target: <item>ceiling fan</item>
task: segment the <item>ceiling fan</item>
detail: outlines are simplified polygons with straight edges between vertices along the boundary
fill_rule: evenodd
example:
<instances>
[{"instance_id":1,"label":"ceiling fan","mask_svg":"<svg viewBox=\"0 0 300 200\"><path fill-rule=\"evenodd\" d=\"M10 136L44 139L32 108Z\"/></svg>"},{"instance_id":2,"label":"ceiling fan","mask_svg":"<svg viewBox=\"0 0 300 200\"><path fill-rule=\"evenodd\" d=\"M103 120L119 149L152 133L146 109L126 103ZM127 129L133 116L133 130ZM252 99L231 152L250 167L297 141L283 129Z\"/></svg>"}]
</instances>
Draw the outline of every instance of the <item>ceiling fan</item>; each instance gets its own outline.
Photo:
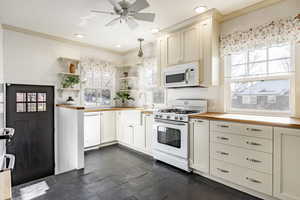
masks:
<instances>
[{"instance_id":1,"label":"ceiling fan","mask_svg":"<svg viewBox=\"0 0 300 200\"><path fill-rule=\"evenodd\" d=\"M150 6L147 0L137 0L133 3L131 3L125 0L117 1L119 0L108 0L113 7L113 11L109 12L110 11L105 11L91 10L91 12L98 13L113 15L119 16L105 25L106 26L112 26L119 22L119 23L123 23L123 22L127 23L130 29L134 29L138 27L138 22L137 24L136 20L151 22L153 22L155 18L155 13L151 13L139 12L149 7Z\"/></svg>"}]
</instances>

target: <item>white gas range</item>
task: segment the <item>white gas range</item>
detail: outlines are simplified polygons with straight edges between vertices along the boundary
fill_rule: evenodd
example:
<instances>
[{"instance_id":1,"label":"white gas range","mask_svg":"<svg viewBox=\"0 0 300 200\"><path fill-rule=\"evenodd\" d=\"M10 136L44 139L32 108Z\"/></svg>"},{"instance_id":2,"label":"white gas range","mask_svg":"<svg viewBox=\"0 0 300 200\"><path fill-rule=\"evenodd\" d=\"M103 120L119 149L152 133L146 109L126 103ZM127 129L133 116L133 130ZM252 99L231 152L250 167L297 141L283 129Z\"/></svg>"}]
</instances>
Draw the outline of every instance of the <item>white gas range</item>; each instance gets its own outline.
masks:
<instances>
[{"instance_id":1,"label":"white gas range","mask_svg":"<svg viewBox=\"0 0 300 200\"><path fill-rule=\"evenodd\" d=\"M177 99L173 104L170 109L165 109L159 110L154 113L155 122L153 126L153 134L152 149L154 158L184 170L186 171L190 171L188 165L189 133L189 115L203 113L207 112L207 100L199 99Z\"/></svg>"}]
</instances>

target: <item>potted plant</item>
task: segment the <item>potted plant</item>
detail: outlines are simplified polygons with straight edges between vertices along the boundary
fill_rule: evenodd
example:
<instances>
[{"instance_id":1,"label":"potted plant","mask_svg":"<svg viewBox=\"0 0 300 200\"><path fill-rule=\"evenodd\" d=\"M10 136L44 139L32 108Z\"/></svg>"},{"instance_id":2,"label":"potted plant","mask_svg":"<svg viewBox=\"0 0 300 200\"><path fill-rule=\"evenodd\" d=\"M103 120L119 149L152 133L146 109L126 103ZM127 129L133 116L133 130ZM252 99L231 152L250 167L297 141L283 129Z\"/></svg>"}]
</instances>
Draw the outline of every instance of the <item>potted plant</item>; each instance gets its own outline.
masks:
<instances>
[{"instance_id":1,"label":"potted plant","mask_svg":"<svg viewBox=\"0 0 300 200\"><path fill-rule=\"evenodd\" d=\"M121 100L122 106L127 106L128 101L132 101L136 100L132 97L131 96L129 92L125 91L120 91L116 93L116 98L115 96L114 100L119 100L120 102Z\"/></svg>"},{"instance_id":2,"label":"potted plant","mask_svg":"<svg viewBox=\"0 0 300 200\"><path fill-rule=\"evenodd\" d=\"M76 84L80 83L80 78L77 76L66 76L62 82L62 87L65 88L73 88Z\"/></svg>"}]
</instances>

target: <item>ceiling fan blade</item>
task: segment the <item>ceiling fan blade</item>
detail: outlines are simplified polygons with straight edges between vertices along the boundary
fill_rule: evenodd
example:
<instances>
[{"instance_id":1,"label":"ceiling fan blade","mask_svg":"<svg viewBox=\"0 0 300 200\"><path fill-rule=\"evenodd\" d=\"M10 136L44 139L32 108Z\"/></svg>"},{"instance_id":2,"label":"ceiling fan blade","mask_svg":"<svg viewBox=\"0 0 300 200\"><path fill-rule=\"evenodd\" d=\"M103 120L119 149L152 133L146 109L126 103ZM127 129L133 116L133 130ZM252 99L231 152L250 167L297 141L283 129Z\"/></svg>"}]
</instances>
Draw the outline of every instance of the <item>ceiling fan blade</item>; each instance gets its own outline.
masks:
<instances>
[{"instance_id":1,"label":"ceiling fan blade","mask_svg":"<svg viewBox=\"0 0 300 200\"><path fill-rule=\"evenodd\" d=\"M122 8L119 3L118 0L107 0L109 1L112 6L113 4L114 9L120 11L122 11Z\"/></svg>"},{"instance_id":2,"label":"ceiling fan blade","mask_svg":"<svg viewBox=\"0 0 300 200\"><path fill-rule=\"evenodd\" d=\"M116 15L116 13L112 12L105 11L91 10L91 12L96 13L107 14L112 15Z\"/></svg>"},{"instance_id":3,"label":"ceiling fan blade","mask_svg":"<svg viewBox=\"0 0 300 200\"><path fill-rule=\"evenodd\" d=\"M155 14L153 13L135 13L137 14L133 15L133 19L134 17L135 19L144 21L153 22L155 18Z\"/></svg>"},{"instance_id":4,"label":"ceiling fan blade","mask_svg":"<svg viewBox=\"0 0 300 200\"><path fill-rule=\"evenodd\" d=\"M134 30L135 29L138 27L138 23L133 19L132 18L128 18L126 21L130 29Z\"/></svg>"},{"instance_id":5,"label":"ceiling fan blade","mask_svg":"<svg viewBox=\"0 0 300 200\"><path fill-rule=\"evenodd\" d=\"M136 0L134 3L129 6L128 10L131 12L138 12L150 6L148 2L146 1L148 0Z\"/></svg>"},{"instance_id":6,"label":"ceiling fan blade","mask_svg":"<svg viewBox=\"0 0 300 200\"><path fill-rule=\"evenodd\" d=\"M115 25L115 24L121 20L121 17L117 17L119 18L116 18L111 21L105 25L106 27Z\"/></svg>"}]
</instances>

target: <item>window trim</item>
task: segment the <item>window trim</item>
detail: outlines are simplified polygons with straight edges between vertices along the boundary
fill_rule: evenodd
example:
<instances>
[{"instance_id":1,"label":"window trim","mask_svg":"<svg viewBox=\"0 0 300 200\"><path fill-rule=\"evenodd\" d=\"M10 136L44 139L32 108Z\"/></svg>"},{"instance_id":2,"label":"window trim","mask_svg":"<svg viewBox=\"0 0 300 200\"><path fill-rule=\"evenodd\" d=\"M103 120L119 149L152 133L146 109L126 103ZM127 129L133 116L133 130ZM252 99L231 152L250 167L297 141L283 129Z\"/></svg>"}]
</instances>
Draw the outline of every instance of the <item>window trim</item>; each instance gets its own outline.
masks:
<instances>
[{"instance_id":1,"label":"window trim","mask_svg":"<svg viewBox=\"0 0 300 200\"><path fill-rule=\"evenodd\" d=\"M295 77L295 63L296 59L295 55L296 51L296 46L294 42L290 42L291 49L291 65L290 72L286 73L282 73L267 75L269 74L263 75L254 75L249 77L241 76L233 79L229 76L226 76L231 74L231 61L230 56L225 56L224 59L224 104L225 112L237 114L252 114L256 115L277 116L295 116L295 111L296 93L295 86L296 82ZM289 80L290 84L290 96L289 100L290 106L290 111L280 111L264 110L246 109L242 109L232 108L231 103L232 98L231 87L231 83L238 82L260 81L263 80ZM271 61L276 60L282 60L286 58L282 58L280 59L271 59ZM268 56L266 61L268 64ZM247 66L250 63L246 63ZM249 53L246 55L249 56ZM268 65L267 70L268 72ZM247 60L248 62L248 57ZM248 71L248 66L247 69Z\"/></svg>"}]
</instances>

